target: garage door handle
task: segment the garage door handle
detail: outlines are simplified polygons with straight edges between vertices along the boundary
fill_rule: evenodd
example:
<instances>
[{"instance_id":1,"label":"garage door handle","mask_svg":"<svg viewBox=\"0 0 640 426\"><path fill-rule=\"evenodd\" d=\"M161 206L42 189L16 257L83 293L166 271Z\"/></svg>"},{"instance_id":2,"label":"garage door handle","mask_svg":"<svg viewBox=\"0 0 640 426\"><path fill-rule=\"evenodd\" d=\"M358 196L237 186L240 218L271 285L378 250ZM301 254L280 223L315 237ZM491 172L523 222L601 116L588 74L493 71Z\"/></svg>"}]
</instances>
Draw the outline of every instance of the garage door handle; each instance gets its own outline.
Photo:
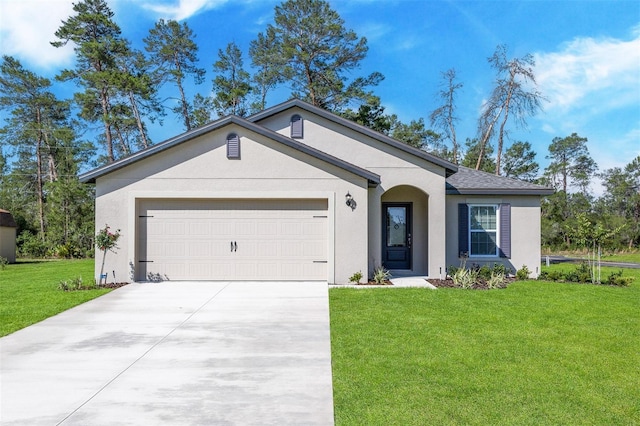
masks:
<instances>
[{"instance_id":1,"label":"garage door handle","mask_svg":"<svg viewBox=\"0 0 640 426\"><path fill-rule=\"evenodd\" d=\"M237 251L237 244L234 240L234 252Z\"/></svg>"},{"instance_id":2,"label":"garage door handle","mask_svg":"<svg viewBox=\"0 0 640 426\"><path fill-rule=\"evenodd\" d=\"M232 240L230 243L230 248L232 253L234 248L233 242Z\"/></svg>"}]
</instances>

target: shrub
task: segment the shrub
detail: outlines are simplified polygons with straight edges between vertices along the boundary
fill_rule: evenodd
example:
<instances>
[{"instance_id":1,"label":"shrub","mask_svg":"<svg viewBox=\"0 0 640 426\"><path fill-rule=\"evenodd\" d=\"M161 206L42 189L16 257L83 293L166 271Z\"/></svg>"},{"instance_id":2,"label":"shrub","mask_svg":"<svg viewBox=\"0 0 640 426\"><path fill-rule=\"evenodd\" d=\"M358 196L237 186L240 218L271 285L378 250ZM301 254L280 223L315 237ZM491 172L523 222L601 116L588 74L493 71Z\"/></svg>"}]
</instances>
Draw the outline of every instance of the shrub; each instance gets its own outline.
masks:
<instances>
[{"instance_id":1,"label":"shrub","mask_svg":"<svg viewBox=\"0 0 640 426\"><path fill-rule=\"evenodd\" d=\"M504 264L500 263L494 263L492 270L493 273L498 274L498 273L504 275L505 277L508 276L510 271L508 269Z\"/></svg>"},{"instance_id":2,"label":"shrub","mask_svg":"<svg viewBox=\"0 0 640 426\"><path fill-rule=\"evenodd\" d=\"M634 281L634 277L622 277L623 271L621 268L618 272L614 272L609 275L604 282L605 284L615 286L622 286L626 287L630 285Z\"/></svg>"},{"instance_id":3,"label":"shrub","mask_svg":"<svg viewBox=\"0 0 640 426\"><path fill-rule=\"evenodd\" d=\"M44 242L35 235L28 231L24 231L17 237L16 241L19 251L22 256L39 258L46 256L47 248Z\"/></svg>"},{"instance_id":4,"label":"shrub","mask_svg":"<svg viewBox=\"0 0 640 426\"><path fill-rule=\"evenodd\" d=\"M355 273L349 278L349 282L354 282L358 284L360 284L360 280L361 280L363 276L361 271L359 271Z\"/></svg>"},{"instance_id":5,"label":"shrub","mask_svg":"<svg viewBox=\"0 0 640 426\"><path fill-rule=\"evenodd\" d=\"M83 257L82 250L74 245L73 243L68 242L57 246L54 251L56 256L60 258L78 258Z\"/></svg>"},{"instance_id":6,"label":"shrub","mask_svg":"<svg viewBox=\"0 0 640 426\"><path fill-rule=\"evenodd\" d=\"M457 272L459 268L456 266L452 265L448 267L447 272L449 276L453 277L453 275Z\"/></svg>"},{"instance_id":7,"label":"shrub","mask_svg":"<svg viewBox=\"0 0 640 426\"><path fill-rule=\"evenodd\" d=\"M472 288L477 281L478 275L478 271L473 269L468 269L461 267L452 276L455 285L463 289L468 289Z\"/></svg>"},{"instance_id":8,"label":"shrub","mask_svg":"<svg viewBox=\"0 0 640 426\"><path fill-rule=\"evenodd\" d=\"M75 278L68 280L63 280L59 282L58 289L65 291L71 291L86 290L96 288L95 280L92 280L86 284L83 280L81 276Z\"/></svg>"},{"instance_id":9,"label":"shrub","mask_svg":"<svg viewBox=\"0 0 640 426\"><path fill-rule=\"evenodd\" d=\"M8 265L8 259L4 257L0 256L0 270L5 270L7 265Z\"/></svg>"},{"instance_id":10,"label":"shrub","mask_svg":"<svg viewBox=\"0 0 640 426\"><path fill-rule=\"evenodd\" d=\"M501 272L491 272L491 276L487 281L486 279L487 288L490 289L500 288L504 286L505 282L505 275Z\"/></svg>"},{"instance_id":11,"label":"shrub","mask_svg":"<svg viewBox=\"0 0 640 426\"><path fill-rule=\"evenodd\" d=\"M590 282L594 282L591 268L587 262L583 262L579 265L578 265L575 271L575 279L570 281L582 283Z\"/></svg>"},{"instance_id":12,"label":"shrub","mask_svg":"<svg viewBox=\"0 0 640 426\"><path fill-rule=\"evenodd\" d=\"M529 271L526 265L523 265L521 269L519 269L516 273L516 280L528 280L531 273L531 271Z\"/></svg>"},{"instance_id":13,"label":"shrub","mask_svg":"<svg viewBox=\"0 0 640 426\"><path fill-rule=\"evenodd\" d=\"M386 281L390 279L391 278L391 274L388 270L381 266L375 269L373 275L373 281L377 284L386 284Z\"/></svg>"},{"instance_id":14,"label":"shrub","mask_svg":"<svg viewBox=\"0 0 640 426\"><path fill-rule=\"evenodd\" d=\"M478 278L479 278L486 281L490 279L492 275L492 271L487 265L483 265L477 269L477 274Z\"/></svg>"},{"instance_id":15,"label":"shrub","mask_svg":"<svg viewBox=\"0 0 640 426\"><path fill-rule=\"evenodd\" d=\"M555 270L549 272L549 279L553 281L559 281L564 279L564 275L561 271Z\"/></svg>"}]
</instances>

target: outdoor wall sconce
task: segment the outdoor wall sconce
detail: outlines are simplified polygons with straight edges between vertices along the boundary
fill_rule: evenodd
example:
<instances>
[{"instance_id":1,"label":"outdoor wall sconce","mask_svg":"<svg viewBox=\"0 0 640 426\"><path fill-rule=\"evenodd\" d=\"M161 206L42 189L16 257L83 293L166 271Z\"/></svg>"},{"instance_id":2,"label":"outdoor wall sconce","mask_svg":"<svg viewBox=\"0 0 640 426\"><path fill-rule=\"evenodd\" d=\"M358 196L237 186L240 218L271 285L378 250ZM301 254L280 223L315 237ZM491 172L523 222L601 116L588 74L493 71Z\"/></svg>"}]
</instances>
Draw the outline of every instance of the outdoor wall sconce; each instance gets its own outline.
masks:
<instances>
[{"instance_id":1,"label":"outdoor wall sconce","mask_svg":"<svg viewBox=\"0 0 640 426\"><path fill-rule=\"evenodd\" d=\"M354 211L357 205L356 201L353 198L349 192L347 192L347 194L345 196L346 201L346 205L352 209Z\"/></svg>"}]
</instances>

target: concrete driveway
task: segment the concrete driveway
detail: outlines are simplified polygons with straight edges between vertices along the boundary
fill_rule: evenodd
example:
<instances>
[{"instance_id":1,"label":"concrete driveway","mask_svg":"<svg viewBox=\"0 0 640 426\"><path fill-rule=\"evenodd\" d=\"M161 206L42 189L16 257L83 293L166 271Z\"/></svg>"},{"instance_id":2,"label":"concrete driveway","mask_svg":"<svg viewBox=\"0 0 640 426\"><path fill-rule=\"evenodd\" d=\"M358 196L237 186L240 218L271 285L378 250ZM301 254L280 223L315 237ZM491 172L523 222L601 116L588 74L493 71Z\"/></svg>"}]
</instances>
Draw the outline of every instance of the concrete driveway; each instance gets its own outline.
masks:
<instances>
[{"instance_id":1,"label":"concrete driveway","mask_svg":"<svg viewBox=\"0 0 640 426\"><path fill-rule=\"evenodd\" d=\"M7 425L333 425L333 409L328 300L328 285L323 283L165 282L127 285L106 295L0 339L0 423Z\"/></svg>"}]
</instances>

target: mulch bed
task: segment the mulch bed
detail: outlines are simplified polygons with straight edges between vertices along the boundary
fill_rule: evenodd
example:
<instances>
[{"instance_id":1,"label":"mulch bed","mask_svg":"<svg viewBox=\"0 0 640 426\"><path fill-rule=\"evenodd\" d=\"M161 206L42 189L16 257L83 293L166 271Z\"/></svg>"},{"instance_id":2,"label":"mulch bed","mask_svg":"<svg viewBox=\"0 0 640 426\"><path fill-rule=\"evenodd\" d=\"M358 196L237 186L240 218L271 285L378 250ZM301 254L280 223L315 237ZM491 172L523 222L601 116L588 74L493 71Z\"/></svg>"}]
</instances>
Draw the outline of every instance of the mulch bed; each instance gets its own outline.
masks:
<instances>
[{"instance_id":1,"label":"mulch bed","mask_svg":"<svg viewBox=\"0 0 640 426\"><path fill-rule=\"evenodd\" d=\"M95 286L98 288L104 288L115 289L130 284L129 282L121 282L117 283L108 283Z\"/></svg>"},{"instance_id":2,"label":"mulch bed","mask_svg":"<svg viewBox=\"0 0 640 426\"><path fill-rule=\"evenodd\" d=\"M427 281L432 284L436 287L441 288L460 288L456 286L451 278L445 279L428 279ZM478 290L487 290L489 289L485 281L481 280L475 284L471 289ZM505 279L505 286L499 288L506 288L511 282L515 281L515 277L509 277Z\"/></svg>"},{"instance_id":3,"label":"mulch bed","mask_svg":"<svg viewBox=\"0 0 640 426\"><path fill-rule=\"evenodd\" d=\"M358 283L358 285L393 285L392 281L386 280L381 284L374 282L376 281L370 280L368 282L364 283Z\"/></svg>"}]
</instances>

